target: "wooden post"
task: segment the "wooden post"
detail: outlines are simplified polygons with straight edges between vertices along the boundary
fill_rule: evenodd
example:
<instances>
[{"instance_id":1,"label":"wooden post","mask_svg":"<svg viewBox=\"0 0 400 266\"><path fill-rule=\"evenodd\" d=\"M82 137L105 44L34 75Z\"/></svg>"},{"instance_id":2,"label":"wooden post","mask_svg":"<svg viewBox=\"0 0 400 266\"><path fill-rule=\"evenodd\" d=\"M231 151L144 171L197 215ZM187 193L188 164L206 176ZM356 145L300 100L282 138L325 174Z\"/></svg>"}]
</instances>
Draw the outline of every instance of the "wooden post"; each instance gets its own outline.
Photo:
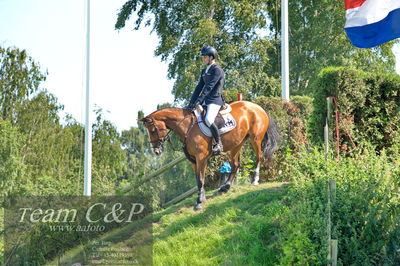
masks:
<instances>
[{"instance_id":1,"label":"wooden post","mask_svg":"<svg viewBox=\"0 0 400 266\"><path fill-rule=\"evenodd\" d=\"M335 131L336 145L337 159L339 162L340 154L340 143L339 137L340 139L339 124L339 115L340 113L338 109L338 106L336 98L332 96L331 96L327 98L327 109L328 113L327 114L329 124L332 116L332 110L333 102L335 105Z\"/></svg>"},{"instance_id":2,"label":"wooden post","mask_svg":"<svg viewBox=\"0 0 400 266\"><path fill-rule=\"evenodd\" d=\"M330 265L335 266L337 265L338 248L338 240L331 240L330 247L331 245L331 254L332 264Z\"/></svg>"},{"instance_id":3,"label":"wooden post","mask_svg":"<svg viewBox=\"0 0 400 266\"><path fill-rule=\"evenodd\" d=\"M174 166L182 161L186 159L186 158L183 154L182 156L167 164L154 172L147 176L142 179L142 182L143 183L130 185L122 189L122 193L126 193L131 190L133 189L137 189L139 187L144 183L153 178L161 174L170 168Z\"/></svg>"},{"instance_id":4,"label":"wooden post","mask_svg":"<svg viewBox=\"0 0 400 266\"><path fill-rule=\"evenodd\" d=\"M328 253L327 257L328 261L330 261L332 260L331 247L331 208L330 191L330 187L328 182L327 188L328 196L327 194L328 203L327 201L328 217L327 228L327 232L328 242L327 240L328 248ZM330 265L332 264L327 264Z\"/></svg>"},{"instance_id":5,"label":"wooden post","mask_svg":"<svg viewBox=\"0 0 400 266\"><path fill-rule=\"evenodd\" d=\"M329 123L331 119L332 109L332 99L329 97L327 97L327 119Z\"/></svg>"},{"instance_id":6,"label":"wooden post","mask_svg":"<svg viewBox=\"0 0 400 266\"><path fill-rule=\"evenodd\" d=\"M333 179L329 179L330 195L332 204L334 204L336 199L336 181Z\"/></svg>"},{"instance_id":7,"label":"wooden post","mask_svg":"<svg viewBox=\"0 0 400 266\"><path fill-rule=\"evenodd\" d=\"M327 155L329 151L329 131L328 120L326 117L326 121L324 129L324 145L325 155L325 159L327 159Z\"/></svg>"},{"instance_id":8,"label":"wooden post","mask_svg":"<svg viewBox=\"0 0 400 266\"><path fill-rule=\"evenodd\" d=\"M332 109L332 99L329 97L326 98L327 104L327 111L325 123L324 132L324 141L325 155L325 159L327 159L327 155L329 151L329 143L331 139L331 135L329 132L329 124L331 123Z\"/></svg>"},{"instance_id":9,"label":"wooden post","mask_svg":"<svg viewBox=\"0 0 400 266\"><path fill-rule=\"evenodd\" d=\"M242 93L237 93L237 101L242 101Z\"/></svg>"},{"instance_id":10,"label":"wooden post","mask_svg":"<svg viewBox=\"0 0 400 266\"><path fill-rule=\"evenodd\" d=\"M333 179L329 179L327 188L328 190L328 225L327 229L328 233L328 260L332 263L328 265L336 266L337 265L338 245L338 241L331 238L332 232L331 233L332 227L331 215L332 209L332 204L334 204L336 199L336 181Z\"/></svg>"},{"instance_id":11,"label":"wooden post","mask_svg":"<svg viewBox=\"0 0 400 266\"><path fill-rule=\"evenodd\" d=\"M328 241L327 240L328 246L328 253L327 258L330 263L328 264L333 266L337 266L338 245L338 241L333 239L332 238L332 223L331 218L332 206L336 200L336 182L333 178L328 180L327 189L328 194L327 200L328 200L327 204L328 214L327 233ZM329 132L329 125L331 121L332 113L332 109L333 97L327 97L327 115L324 130L325 159L327 159L327 156L329 148L329 139L331 138ZM336 137L337 158L339 158L339 144L338 113L337 106L336 108L335 115Z\"/></svg>"}]
</instances>

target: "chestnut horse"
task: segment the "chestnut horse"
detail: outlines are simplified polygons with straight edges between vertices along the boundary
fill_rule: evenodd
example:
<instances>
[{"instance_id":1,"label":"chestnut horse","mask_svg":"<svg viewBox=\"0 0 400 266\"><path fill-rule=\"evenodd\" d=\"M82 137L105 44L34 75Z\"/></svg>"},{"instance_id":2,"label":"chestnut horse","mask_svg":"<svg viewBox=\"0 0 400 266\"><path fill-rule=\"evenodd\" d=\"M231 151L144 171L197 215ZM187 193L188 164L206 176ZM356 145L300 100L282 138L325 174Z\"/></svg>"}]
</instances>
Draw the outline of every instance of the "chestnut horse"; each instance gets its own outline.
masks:
<instances>
[{"instance_id":1,"label":"chestnut horse","mask_svg":"<svg viewBox=\"0 0 400 266\"><path fill-rule=\"evenodd\" d=\"M185 154L192 163L195 171L198 189L198 197L194 209L199 211L202 207L201 203L206 202L204 183L208 157L212 156L212 137L208 137L202 133L197 123L195 115L189 110L178 108L165 108L154 112L144 118L139 120L143 122L147 128L151 141L153 150L157 155L161 154L163 147L163 143L167 139L170 132L174 132L179 136L180 140L184 145ZM239 158L240 152L246 140L250 138L253 148L256 153L256 169L252 179L252 184L257 186L259 179L259 171L263 157L269 162L272 158L274 152L277 150L280 137L278 128L274 120L266 114L262 107L251 102L245 101L239 101L231 103L232 110L231 113L237 123L236 128L226 133L221 136L224 152L230 152L232 172L225 184L220 187L219 193L227 192L231 186L239 167Z\"/></svg>"}]
</instances>

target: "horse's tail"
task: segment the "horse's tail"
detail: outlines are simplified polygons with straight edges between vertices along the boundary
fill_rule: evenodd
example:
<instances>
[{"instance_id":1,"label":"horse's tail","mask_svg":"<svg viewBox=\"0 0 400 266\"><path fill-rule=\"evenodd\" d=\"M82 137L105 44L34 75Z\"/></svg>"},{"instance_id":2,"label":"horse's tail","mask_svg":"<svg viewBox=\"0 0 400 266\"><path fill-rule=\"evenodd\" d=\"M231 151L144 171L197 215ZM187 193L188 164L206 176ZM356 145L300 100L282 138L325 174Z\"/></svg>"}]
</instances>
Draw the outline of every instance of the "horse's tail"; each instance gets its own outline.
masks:
<instances>
[{"instance_id":1,"label":"horse's tail","mask_svg":"<svg viewBox=\"0 0 400 266\"><path fill-rule=\"evenodd\" d=\"M269 119L269 125L266 133L262 142L262 148L264 156L267 160L267 161L271 161L273 156L273 153L279 148L279 144L281 140L280 131L278 126L275 121L272 117L268 115Z\"/></svg>"}]
</instances>

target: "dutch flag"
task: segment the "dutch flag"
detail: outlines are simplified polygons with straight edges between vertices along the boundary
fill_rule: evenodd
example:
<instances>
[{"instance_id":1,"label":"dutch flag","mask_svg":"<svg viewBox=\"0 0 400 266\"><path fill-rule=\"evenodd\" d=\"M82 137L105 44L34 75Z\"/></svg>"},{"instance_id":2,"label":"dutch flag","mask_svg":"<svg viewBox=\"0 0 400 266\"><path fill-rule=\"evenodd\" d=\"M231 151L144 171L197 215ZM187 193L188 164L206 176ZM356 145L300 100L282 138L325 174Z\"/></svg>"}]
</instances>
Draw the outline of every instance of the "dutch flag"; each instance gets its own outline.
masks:
<instances>
[{"instance_id":1,"label":"dutch flag","mask_svg":"<svg viewBox=\"0 0 400 266\"><path fill-rule=\"evenodd\" d=\"M352 44L357 47L362 48L370 48L381 44L400 37L400 0L345 0L346 14L346 19L345 30Z\"/></svg>"}]
</instances>

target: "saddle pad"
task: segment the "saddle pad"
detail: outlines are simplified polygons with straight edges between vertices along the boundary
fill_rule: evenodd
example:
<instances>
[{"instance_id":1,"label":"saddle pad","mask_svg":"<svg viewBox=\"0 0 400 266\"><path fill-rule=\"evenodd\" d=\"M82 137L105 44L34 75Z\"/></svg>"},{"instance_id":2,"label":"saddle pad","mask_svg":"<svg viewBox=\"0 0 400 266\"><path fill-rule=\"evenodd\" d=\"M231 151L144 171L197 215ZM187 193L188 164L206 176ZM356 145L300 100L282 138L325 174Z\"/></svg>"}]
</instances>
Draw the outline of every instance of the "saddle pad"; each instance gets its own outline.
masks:
<instances>
[{"instance_id":1,"label":"saddle pad","mask_svg":"<svg viewBox=\"0 0 400 266\"><path fill-rule=\"evenodd\" d=\"M220 135L224 134L232 130L236 127L236 122L231 113L229 113L222 115L222 116L225 122L224 126L221 128L219 130ZM200 112L196 109L194 112L196 116L198 123L199 126L203 134L204 134L209 137L212 137L212 134L208 126L204 122Z\"/></svg>"}]
</instances>

